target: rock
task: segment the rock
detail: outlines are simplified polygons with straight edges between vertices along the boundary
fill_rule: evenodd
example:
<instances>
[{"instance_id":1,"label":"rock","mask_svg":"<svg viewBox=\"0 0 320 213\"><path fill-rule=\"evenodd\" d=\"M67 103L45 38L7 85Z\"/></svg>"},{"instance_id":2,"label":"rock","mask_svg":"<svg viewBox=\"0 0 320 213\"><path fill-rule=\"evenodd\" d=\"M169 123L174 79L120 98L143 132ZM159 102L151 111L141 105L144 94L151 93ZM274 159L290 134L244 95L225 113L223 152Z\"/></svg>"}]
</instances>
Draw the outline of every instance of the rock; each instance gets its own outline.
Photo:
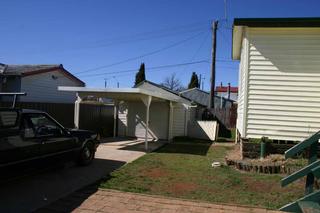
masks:
<instances>
[{"instance_id":1,"label":"rock","mask_svg":"<svg viewBox=\"0 0 320 213\"><path fill-rule=\"evenodd\" d=\"M213 168L220 167L221 167L221 163L219 162L213 162L212 165Z\"/></svg>"}]
</instances>

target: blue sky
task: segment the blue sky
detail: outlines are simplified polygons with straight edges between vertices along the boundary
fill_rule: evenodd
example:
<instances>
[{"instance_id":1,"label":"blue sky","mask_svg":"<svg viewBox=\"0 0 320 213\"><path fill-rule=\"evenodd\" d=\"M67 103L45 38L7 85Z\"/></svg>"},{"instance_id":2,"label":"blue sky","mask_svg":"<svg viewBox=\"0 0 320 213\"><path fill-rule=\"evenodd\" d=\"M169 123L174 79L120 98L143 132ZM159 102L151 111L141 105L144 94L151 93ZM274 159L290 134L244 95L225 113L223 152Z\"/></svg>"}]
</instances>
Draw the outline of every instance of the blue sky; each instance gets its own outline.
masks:
<instances>
[{"instance_id":1,"label":"blue sky","mask_svg":"<svg viewBox=\"0 0 320 213\"><path fill-rule=\"evenodd\" d=\"M184 66L169 67L165 69L153 69L152 67L201 61L208 61L211 57L211 36L210 27L212 19L224 19L224 0L88 0L56 0L52 1L36 0L21 1L13 0L3 0L1 4L0 22L1 32L0 62L8 64L63 64L65 68L86 82L88 87L104 87L104 79L107 78L108 87L115 87L118 80L120 87L131 87L134 81L135 71L131 71L139 68L141 62L146 63L146 79L159 83L172 73L175 73L184 85L188 84L193 71L205 77L205 89L209 89L210 69L210 63L205 62ZM221 21L218 29L216 84L231 82L232 85L237 85L238 75L238 62L231 60L231 33L232 21L234 17L320 17L320 1L316 0L227 0L227 15L228 21ZM144 57L138 56L149 55Z\"/></svg>"}]
</instances>

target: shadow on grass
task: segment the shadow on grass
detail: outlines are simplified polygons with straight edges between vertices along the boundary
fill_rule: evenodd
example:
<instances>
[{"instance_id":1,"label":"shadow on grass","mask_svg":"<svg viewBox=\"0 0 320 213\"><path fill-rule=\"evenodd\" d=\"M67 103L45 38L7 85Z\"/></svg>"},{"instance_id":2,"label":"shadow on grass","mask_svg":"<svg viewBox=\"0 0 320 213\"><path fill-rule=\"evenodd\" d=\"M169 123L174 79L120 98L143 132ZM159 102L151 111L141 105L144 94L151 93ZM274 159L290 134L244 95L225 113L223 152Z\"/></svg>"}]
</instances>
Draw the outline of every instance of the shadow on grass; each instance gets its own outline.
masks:
<instances>
[{"instance_id":1,"label":"shadow on grass","mask_svg":"<svg viewBox=\"0 0 320 213\"><path fill-rule=\"evenodd\" d=\"M178 137L180 138L175 138L172 143L170 143L159 149L154 152L159 153L172 153L185 154L200 155L205 156L210 148L213 142L205 140L201 140L185 137Z\"/></svg>"},{"instance_id":2,"label":"shadow on grass","mask_svg":"<svg viewBox=\"0 0 320 213\"><path fill-rule=\"evenodd\" d=\"M125 150L134 151L145 152L145 143L144 141L142 142L135 142L135 144L131 145L129 144L123 147L119 148L119 150ZM167 141L150 141L149 140L148 145L149 152L155 151L156 150L168 143Z\"/></svg>"}]
</instances>

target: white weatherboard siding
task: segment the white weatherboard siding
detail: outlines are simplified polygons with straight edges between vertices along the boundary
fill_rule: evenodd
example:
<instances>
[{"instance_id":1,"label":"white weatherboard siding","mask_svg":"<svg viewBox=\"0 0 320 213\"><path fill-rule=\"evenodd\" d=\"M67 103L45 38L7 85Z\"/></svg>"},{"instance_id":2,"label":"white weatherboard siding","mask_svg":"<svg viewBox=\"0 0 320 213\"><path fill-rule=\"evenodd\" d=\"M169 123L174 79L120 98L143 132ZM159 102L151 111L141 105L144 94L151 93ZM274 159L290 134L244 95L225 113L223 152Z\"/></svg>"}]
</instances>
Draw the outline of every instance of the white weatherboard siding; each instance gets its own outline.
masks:
<instances>
[{"instance_id":1,"label":"white weatherboard siding","mask_svg":"<svg viewBox=\"0 0 320 213\"><path fill-rule=\"evenodd\" d=\"M80 84L70 79L60 72L55 70L54 72L50 72L34 75L26 76L21 79L21 91L27 93L27 96L21 97L21 101L27 102L58 103L74 103L76 98L75 92L58 91L58 86L81 86ZM52 78L53 74L56 79Z\"/></svg>"},{"instance_id":2,"label":"white weatherboard siding","mask_svg":"<svg viewBox=\"0 0 320 213\"><path fill-rule=\"evenodd\" d=\"M123 102L119 104L118 117L118 136L127 136L127 128L128 124L127 122L128 108L128 104L125 102Z\"/></svg>"},{"instance_id":3,"label":"white weatherboard siding","mask_svg":"<svg viewBox=\"0 0 320 213\"><path fill-rule=\"evenodd\" d=\"M180 136L185 136L187 135L187 131L188 117L191 117L187 114L190 113L190 112L187 107L180 103L176 103L178 104L174 104L173 111L173 126L172 133L173 137Z\"/></svg>"},{"instance_id":4,"label":"white weatherboard siding","mask_svg":"<svg viewBox=\"0 0 320 213\"><path fill-rule=\"evenodd\" d=\"M320 129L320 28L247 28L247 34L249 42L249 53L248 82L247 101L239 96L239 113L244 112L244 118L248 118L242 124L246 124L244 135L242 131L242 137L253 138L260 138L265 135L271 139L286 140L302 140ZM247 105L247 113L242 108L241 100L243 99ZM245 75L240 68L241 76L241 85L240 90L245 91L242 87L242 79ZM241 113L236 126L241 127ZM246 44L241 49L246 50Z\"/></svg>"},{"instance_id":5,"label":"white weatherboard siding","mask_svg":"<svg viewBox=\"0 0 320 213\"><path fill-rule=\"evenodd\" d=\"M237 115L237 128L240 134L243 136L245 135L245 128L244 130L245 124L245 114L246 100L245 95L247 92L248 87L247 89L248 74L247 69L248 71L248 51L247 53L248 47L248 41L246 37L244 35L244 38L242 42L241 57L239 72L238 100Z\"/></svg>"}]
</instances>

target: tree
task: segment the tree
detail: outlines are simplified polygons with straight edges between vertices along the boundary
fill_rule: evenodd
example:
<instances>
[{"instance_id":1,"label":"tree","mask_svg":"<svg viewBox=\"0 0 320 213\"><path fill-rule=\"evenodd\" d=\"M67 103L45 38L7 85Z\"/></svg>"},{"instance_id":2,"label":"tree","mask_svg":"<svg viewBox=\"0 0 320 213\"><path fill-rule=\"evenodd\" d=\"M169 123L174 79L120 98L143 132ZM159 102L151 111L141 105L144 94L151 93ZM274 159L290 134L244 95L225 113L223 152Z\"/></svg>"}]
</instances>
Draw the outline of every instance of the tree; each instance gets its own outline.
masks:
<instances>
[{"instance_id":1,"label":"tree","mask_svg":"<svg viewBox=\"0 0 320 213\"><path fill-rule=\"evenodd\" d=\"M135 79L135 85L136 85L145 80L146 79L145 76L145 65L143 62L140 66L139 70L136 74Z\"/></svg>"},{"instance_id":2,"label":"tree","mask_svg":"<svg viewBox=\"0 0 320 213\"><path fill-rule=\"evenodd\" d=\"M171 90L176 91L180 91L184 90L184 88L181 83L179 79L177 78L175 73L172 73L170 76L166 77L161 85L166 87Z\"/></svg>"},{"instance_id":3,"label":"tree","mask_svg":"<svg viewBox=\"0 0 320 213\"><path fill-rule=\"evenodd\" d=\"M199 82L197 74L194 72L193 71L190 82L188 85L188 89L197 88L199 88L200 84L199 86Z\"/></svg>"}]
</instances>

